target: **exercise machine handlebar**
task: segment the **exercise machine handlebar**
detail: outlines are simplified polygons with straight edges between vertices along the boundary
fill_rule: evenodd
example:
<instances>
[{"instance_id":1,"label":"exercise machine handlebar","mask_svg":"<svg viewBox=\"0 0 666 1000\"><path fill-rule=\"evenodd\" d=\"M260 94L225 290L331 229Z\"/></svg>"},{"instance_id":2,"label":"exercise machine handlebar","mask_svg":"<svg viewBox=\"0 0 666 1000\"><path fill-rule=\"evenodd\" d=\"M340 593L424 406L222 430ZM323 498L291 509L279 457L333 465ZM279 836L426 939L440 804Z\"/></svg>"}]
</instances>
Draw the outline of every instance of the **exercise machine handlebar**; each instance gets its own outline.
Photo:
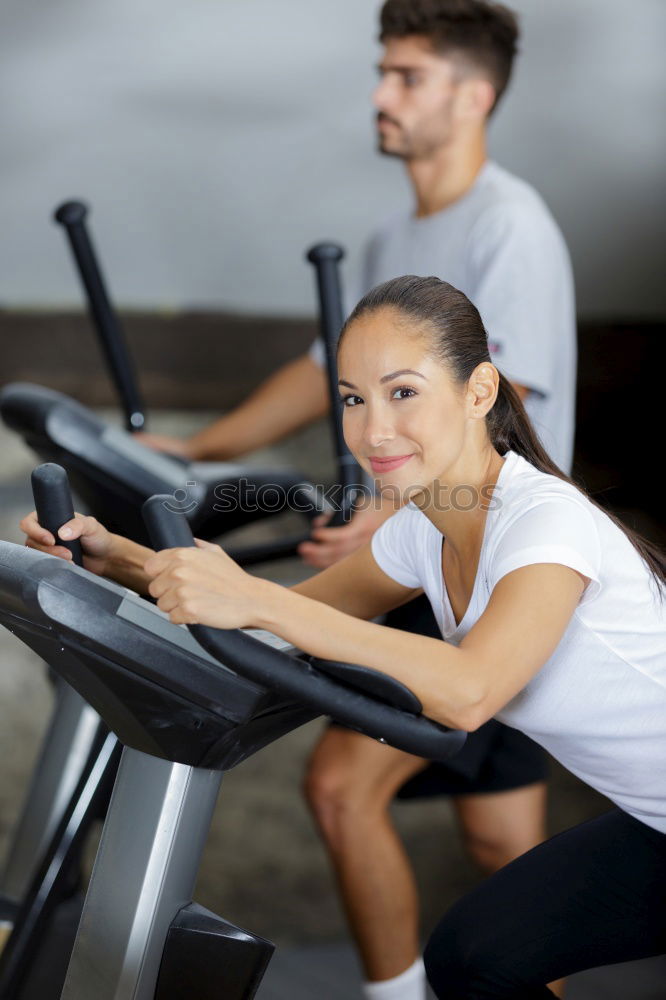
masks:
<instances>
[{"instance_id":1,"label":"exercise machine handlebar","mask_svg":"<svg viewBox=\"0 0 666 1000\"><path fill-rule=\"evenodd\" d=\"M323 242L311 247L306 256L315 269L316 275L320 317L320 331L325 350L326 368L331 406L331 421L339 481L342 491L340 507L329 521L329 526L337 526L348 521L353 510L355 495L354 488L364 483L365 475L345 444L342 427L341 410L338 404L339 395L337 365L337 343L344 321L344 316L339 265L344 258L345 251L339 244Z\"/></svg>"},{"instance_id":2,"label":"exercise machine handlebar","mask_svg":"<svg viewBox=\"0 0 666 1000\"><path fill-rule=\"evenodd\" d=\"M127 429L132 432L144 429L146 425L145 408L120 322L111 304L86 224L88 207L81 201L69 201L59 205L54 214L54 219L65 229L87 298L90 313L124 410Z\"/></svg>"},{"instance_id":3,"label":"exercise machine handlebar","mask_svg":"<svg viewBox=\"0 0 666 1000\"><path fill-rule=\"evenodd\" d=\"M448 758L463 745L465 734L441 726L421 714L422 706L418 699L405 685L383 673L366 667L310 658L309 662L271 646L238 629L218 629L200 625L189 625L189 629L202 647L219 661L248 679L300 701L322 714L331 716L343 724L411 753L433 760ZM168 494L147 499L142 509L146 525L155 549L193 545L190 528L183 514L170 508Z\"/></svg>"},{"instance_id":4,"label":"exercise machine handlebar","mask_svg":"<svg viewBox=\"0 0 666 1000\"><path fill-rule=\"evenodd\" d=\"M52 533L58 545L66 547L72 554L74 563L79 566L83 565L81 544L79 539L68 541L59 538L57 534L60 527L75 516L67 474L63 467L54 463L44 463L34 469L31 475L31 483L36 513L40 525Z\"/></svg>"}]
</instances>

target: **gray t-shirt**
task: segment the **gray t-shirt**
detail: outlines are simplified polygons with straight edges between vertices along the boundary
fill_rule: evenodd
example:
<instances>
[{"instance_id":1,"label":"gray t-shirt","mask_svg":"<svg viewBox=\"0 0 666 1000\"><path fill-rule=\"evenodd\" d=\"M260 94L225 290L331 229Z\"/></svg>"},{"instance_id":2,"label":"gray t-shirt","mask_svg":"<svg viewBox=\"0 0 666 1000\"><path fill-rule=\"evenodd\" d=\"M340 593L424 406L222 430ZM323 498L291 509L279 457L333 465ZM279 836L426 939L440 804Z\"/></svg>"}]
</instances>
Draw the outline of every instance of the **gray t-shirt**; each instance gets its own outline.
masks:
<instances>
[{"instance_id":1,"label":"gray t-shirt","mask_svg":"<svg viewBox=\"0 0 666 1000\"><path fill-rule=\"evenodd\" d=\"M568 252L563 237L541 196L528 184L492 162L485 163L470 191L445 210L421 219L406 211L389 219L368 243L359 282L351 284L347 298L350 309L367 290L382 282L404 274L436 275L464 292L477 307L488 331L492 360L511 381L531 389L525 406L547 450L562 470L570 470L573 448L576 365L576 336L573 279ZM311 357L320 364L324 363L323 345L317 340L310 350Z\"/></svg>"}]
</instances>

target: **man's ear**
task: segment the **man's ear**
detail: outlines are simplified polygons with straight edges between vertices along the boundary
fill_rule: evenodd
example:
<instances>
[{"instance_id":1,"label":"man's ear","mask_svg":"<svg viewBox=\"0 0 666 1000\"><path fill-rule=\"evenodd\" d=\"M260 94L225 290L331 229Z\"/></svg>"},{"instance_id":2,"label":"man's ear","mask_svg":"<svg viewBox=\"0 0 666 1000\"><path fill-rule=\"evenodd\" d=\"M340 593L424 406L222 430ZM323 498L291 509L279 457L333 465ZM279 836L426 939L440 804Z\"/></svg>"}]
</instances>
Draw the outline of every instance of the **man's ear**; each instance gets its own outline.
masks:
<instances>
[{"instance_id":1,"label":"man's ear","mask_svg":"<svg viewBox=\"0 0 666 1000\"><path fill-rule=\"evenodd\" d=\"M483 362L475 368L468 382L467 401L469 409L469 416L475 419L480 419L485 417L495 403L499 387L499 372L491 362Z\"/></svg>"},{"instance_id":2,"label":"man's ear","mask_svg":"<svg viewBox=\"0 0 666 1000\"><path fill-rule=\"evenodd\" d=\"M459 115L465 119L481 121L487 118L495 102L496 92L490 81L476 76L472 76L459 82L458 109Z\"/></svg>"}]
</instances>

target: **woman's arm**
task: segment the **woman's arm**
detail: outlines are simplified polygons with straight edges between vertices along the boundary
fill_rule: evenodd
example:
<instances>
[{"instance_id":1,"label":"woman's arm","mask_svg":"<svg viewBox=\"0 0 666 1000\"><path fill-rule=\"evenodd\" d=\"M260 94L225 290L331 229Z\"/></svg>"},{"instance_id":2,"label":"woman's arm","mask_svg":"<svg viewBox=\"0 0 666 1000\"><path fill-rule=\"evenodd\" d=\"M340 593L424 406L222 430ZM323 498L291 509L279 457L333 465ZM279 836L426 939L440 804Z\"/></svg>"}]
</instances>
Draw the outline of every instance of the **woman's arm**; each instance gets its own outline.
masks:
<instances>
[{"instance_id":1,"label":"woman's arm","mask_svg":"<svg viewBox=\"0 0 666 1000\"><path fill-rule=\"evenodd\" d=\"M348 615L367 620L374 618L398 607L422 593L421 588L413 589L401 585L382 571L373 557L370 544L366 543L348 556L296 586L292 587L291 591L338 609Z\"/></svg>"},{"instance_id":2,"label":"woman's arm","mask_svg":"<svg viewBox=\"0 0 666 1000\"><path fill-rule=\"evenodd\" d=\"M71 562L71 552L63 545L58 545L58 539L71 540L80 539L83 555L83 567L97 575L106 577L140 593L147 593L150 578L145 573L143 567L148 558L156 553L152 550L119 535L112 534L94 518L76 513L74 518L62 525L58 531L59 539L39 524L35 510L20 521L20 528L27 534L26 545Z\"/></svg>"},{"instance_id":3,"label":"woman's arm","mask_svg":"<svg viewBox=\"0 0 666 1000\"><path fill-rule=\"evenodd\" d=\"M150 579L144 570L144 566L148 558L155 554L154 550L119 535L111 534L111 548L104 569L103 575L140 594L147 595Z\"/></svg>"},{"instance_id":4,"label":"woman's arm","mask_svg":"<svg viewBox=\"0 0 666 1000\"><path fill-rule=\"evenodd\" d=\"M497 583L485 612L458 648L438 640L374 624L344 612L371 618L392 595L395 607L415 593L391 580L374 564L367 549L362 559L357 553L292 591L248 575L215 546L205 544L206 552L182 549L161 552L146 562L145 570L153 579L148 590L175 623L199 623L223 628L260 627L276 633L300 649L319 657L356 663L385 672L406 684L421 700L426 716L455 728L475 730L520 691L552 655L565 630L583 591L585 579L572 569L556 564L541 564L517 569Z\"/></svg>"},{"instance_id":5,"label":"woman's arm","mask_svg":"<svg viewBox=\"0 0 666 1000\"><path fill-rule=\"evenodd\" d=\"M405 683L421 700L426 715L444 724L469 731L477 729L519 693L549 659L563 635L584 589L584 579L574 570L555 564L541 564L516 570L497 583L485 612L458 647L437 640L353 619L334 609L316 610L306 597L298 606L293 593L274 594L270 611L260 626L281 635L293 644L317 656L366 665L390 674Z\"/></svg>"}]
</instances>

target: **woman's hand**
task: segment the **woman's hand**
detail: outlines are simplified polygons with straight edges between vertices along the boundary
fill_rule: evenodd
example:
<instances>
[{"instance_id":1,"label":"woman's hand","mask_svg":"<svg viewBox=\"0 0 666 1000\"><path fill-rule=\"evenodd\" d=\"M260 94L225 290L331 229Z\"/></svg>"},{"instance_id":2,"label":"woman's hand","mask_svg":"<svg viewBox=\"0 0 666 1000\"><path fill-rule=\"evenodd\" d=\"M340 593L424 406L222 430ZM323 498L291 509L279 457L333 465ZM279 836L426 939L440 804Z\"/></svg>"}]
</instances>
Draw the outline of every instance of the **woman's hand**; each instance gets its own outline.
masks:
<instances>
[{"instance_id":1,"label":"woman's hand","mask_svg":"<svg viewBox=\"0 0 666 1000\"><path fill-rule=\"evenodd\" d=\"M80 538L83 554L83 564L86 569L98 575L107 575L107 568L111 558L114 536L94 518L76 513L74 518L61 526L58 531L58 535L61 540L73 541ZM71 561L73 554L64 546L58 544L58 539L54 538L53 534L39 524L36 512L32 512L21 520L20 527L27 537L26 546Z\"/></svg>"},{"instance_id":2,"label":"woman's hand","mask_svg":"<svg viewBox=\"0 0 666 1000\"><path fill-rule=\"evenodd\" d=\"M169 615L172 622L178 624L199 624L226 629L258 626L262 603L275 585L246 574L218 545L196 539L197 548L179 548L163 550L150 558L144 565L144 572L151 581L148 588L149 594L157 600L157 606Z\"/></svg>"}]
</instances>

